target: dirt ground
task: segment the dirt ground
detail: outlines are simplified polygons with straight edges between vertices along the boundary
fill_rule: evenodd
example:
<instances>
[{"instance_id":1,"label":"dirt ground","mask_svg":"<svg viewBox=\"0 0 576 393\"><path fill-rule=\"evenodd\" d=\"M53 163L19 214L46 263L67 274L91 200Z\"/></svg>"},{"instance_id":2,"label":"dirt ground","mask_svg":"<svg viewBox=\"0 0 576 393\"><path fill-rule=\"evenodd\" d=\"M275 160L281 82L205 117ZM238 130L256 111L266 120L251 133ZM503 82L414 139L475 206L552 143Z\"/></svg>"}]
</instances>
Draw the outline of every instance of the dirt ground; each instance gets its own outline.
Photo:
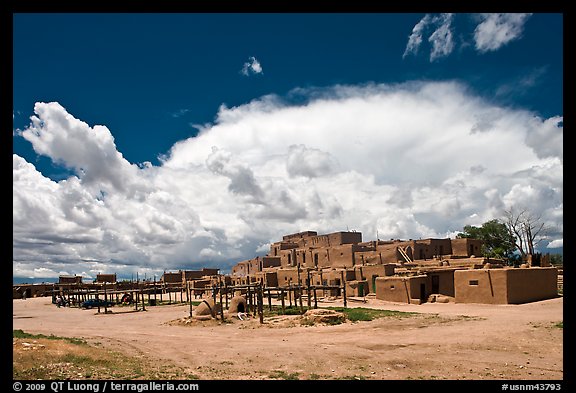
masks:
<instances>
[{"instance_id":1,"label":"dirt ground","mask_svg":"<svg viewBox=\"0 0 576 393\"><path fill-rule=\"evenodd\" d=\"M185 369L202 379L216 380L305 379L436 380L563 380L563 374L563 307L563 297L553 299L519 305L499 305L436 303L412 305L369 299L365 302L348 302L348 307L365 307L419 313L408 317L388 317L367 321L328 325L303 326L278 318L266 320L262 326L257 317L244 321L230 319L231 323L209 322L182 323L189 314L188 305L179 304L148 307L143 311L136 312L116 307L108 314L75 308L58 308L47 298L13 299L13 329L20 329L28 333L80 338L103 347L119 350L130 356L140 357L144 362L169 362ZM342 306L342 301L319 303L319 307Z\"/></svg>"}]
</instances>

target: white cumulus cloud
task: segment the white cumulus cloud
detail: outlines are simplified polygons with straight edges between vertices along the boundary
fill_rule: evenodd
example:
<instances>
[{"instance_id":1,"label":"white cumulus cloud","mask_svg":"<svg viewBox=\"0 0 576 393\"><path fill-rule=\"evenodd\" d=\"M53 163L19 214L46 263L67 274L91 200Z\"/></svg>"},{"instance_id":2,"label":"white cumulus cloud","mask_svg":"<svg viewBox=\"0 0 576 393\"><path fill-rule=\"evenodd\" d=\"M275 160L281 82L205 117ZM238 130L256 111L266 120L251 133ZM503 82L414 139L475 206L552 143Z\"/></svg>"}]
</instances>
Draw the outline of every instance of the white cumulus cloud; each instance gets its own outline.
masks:
<instances>
[{"instance_id":1,"label":"white cumulus cloud","mask_svg":"<svg viewBox=\"0 0 576 393\"><path fill-rule=\"evenodd\" d=\"M545 120L528 111L497 106L471 93L464 85L454 82L412 82L395 85L337 86L318 90L299 89L299 95L309 98L296 105L271 96L232 108L220 107L213 125L206 125L197 136L177 142L163 157L159 166L130 164L115 147L112 131L103 126L91 126L74 117L57 103L37 103L29 126L21 132L37 152L73 170L75 174L57 182L46 177L22 157L13 154L13 275L53 276L60 272L95 274L106 271L121 274L160 274L165 269L217 266L225 270L238 261L265 252L265 246L294 231L313 230L323 233L352 229L362 232L365 240L395 238L444 237L459 232L466 225L477 225L500 216L511 206L525 206L540 216L554 229L546 243L555 246L562 243L563 183L562 113Z\"/></svg>"}]
</instances>

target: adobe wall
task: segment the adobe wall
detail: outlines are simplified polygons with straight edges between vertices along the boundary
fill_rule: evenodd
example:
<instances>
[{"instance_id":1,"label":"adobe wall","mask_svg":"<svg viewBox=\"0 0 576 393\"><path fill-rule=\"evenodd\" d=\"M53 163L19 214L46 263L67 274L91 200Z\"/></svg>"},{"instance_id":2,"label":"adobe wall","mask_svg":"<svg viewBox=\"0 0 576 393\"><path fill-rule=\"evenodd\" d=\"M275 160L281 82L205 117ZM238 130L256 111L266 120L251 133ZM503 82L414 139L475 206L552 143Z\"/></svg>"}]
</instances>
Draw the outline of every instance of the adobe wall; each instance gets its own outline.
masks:
<instances>
[{"instance_id":1,"label":"adobe wall","mask_svg":"<svg viewBox=\"0 0 576 393\"><path fill-rule=\"evenodd\" d=\"M317 232L315 231L304 231L302 232L285 235L283 237L283 241L296 241L300 239L305 238L316 236L317 236Z\"/></svg>"},{"instance_id":2,"label":"adobe wall","mask_svg":"<svg viewBox=\"0 0 576 393\"><path fill-rule=\"evenodd\" d=\"M394 275L395 264L387 264L383 265L373 265L355 266L356 280L366 280L368 283L368 290L371 294L376 292L376 277L390 276Z\"/></svg>"},{"instance_id":3,"label":"adobe wall","mask_svg":"<svg viewBox=\"0 0 576 393\"><path fill-rule=\"evenodd\" d=\"M197 270L186 270L182 272L182 280L185 281L196 279L199 279L206 275L203 271Z\"/></svg>"},{"instance_id":4,"label":"adobe wall","mask_svg":"<svg viewBox=\"0 0 576 393\"><path fill-rule=\"evenodd\" d=\"M451 239L452 255L457 256L468 257L473 255L478 256L482 255L481 248L482 244L481 240L465 238L458 238L454 239Z\"/></svg>"},{"instance_id":5,"label":"adobe wall","mask_svg":"<svg viewBox=\"0 0 576 393\"><path fill-rule=\"evenodd\" d=\"M343 245L330 247L328 251L328 255L330 266L336 268L345 268L354 266L354 244L345 244Z\"/></svg>"},{"instance_id":6,"label":"adobe wall","mask_svg":"<svg viewBox=\"0 0 576 393\"><path fill-rule=\"evenodd\" d=\"M180 272L165 272L162 277L162 281L165 283L181 283L182 281L182 272L178 271Z\"/></svg>"},{"instance_id":7,"label":"adobe wall","mask_svg":"<svg viewBox=\"0 0 576 393\"><path fill-rule=\"evenodd\" d=\"M381 300L404 303L410 303L410 298L407 279L403 277L377 277L375 281L376 285L376 298Z\"/></svg>"},{"instance_id":8,"label":"adobe wall","mask_svg":"<svg viewBox=\"0 0 576 393\"><path fill-rule=\"evenodd\" d=\"M354 280L350 281L347 281L345 285L346 285L346 295L354 297L361 297L365 296L369 293L368 288L368 282L365 280Z\"/></svg>"},{"instance_id":9,"label":"adobe wall","mask_svg":"<svg viewBox=\"0 0 576 393\"><path fill-rule=\"evenodd\" d=\"M98 274L96 278L96 282L116 282L116 274ZM180 277L179 281L181 281L181 275L178 277Z\"/></svg>"},{"instance_id":10,"label":"adobe wall","mask_svg":"<svg viewBox=\"0 0 576 393\"><path fill-rule=\"evenodd\" d=\"M427 277L428 275L427 286L430 294L434 293L448 296L453 297L455 296L454 275L454 270L450 270L434 271L433 270L426 272ZM438 276L438 291L434 292L436 289L433 284L435 279L433 277Z\"/></svg>"},{"instance_id":11,"label":"adobe wall","mask_svg":"<svg viewBox=\"0 0 576 393\"><path fill-rule=\"evenodd\" d=\"M506 280L507 276L506 269L471 269L467 270L458 270L454 272L455 303L473 303L496 304L507 304L507 285Z\"/></svg>"},{"instance_id":12,"label":"adobe wall","mask_svg":"<svg viewBox=\"0 0 576 393\"><path fill-rule=\"evenodd\" d=\"M428 293L427 281L427 277L423 275L418 276L404 277L376 277L376 298L382 300L394 302L409 303L416 301L418 304L421 297L421 285L424 285L424 292L423 297L427 298Z\"/></svg>"},{"instance_id":13,"label":"adobe wall","mask_svg":"<svg viewBox=\"0 0 576 393\"><path fill-rule=\"evenodd\" d=\"M558 297L557 286L557 280L558 272L557 268L551 267L535 267L533 268L524 268L506 269L508 285L507 291L508 303L513 304L518 304Z\"/></svg>"},{"instance_id":14,"label":"adobe wall","mask_svg":"<svg viewBox=\"0 0 576 393\"><path fill-rule=\"evenodd\" d=\"M382 263L397 263L401 258L397 250L397 248L400 243L377 244L377 252L380 258L380 255L382 259Z\"/></svg>"},{"instance_id":15,"label":"adobe wall","mask_svg":"<svg viewBox=\"0 0 576 393\"><path fill-rule=\"evenodd\" d=\"M356 244L362 242L362 234L359 232L336 232L333 233L309 237L303 239L305 247L330 247L337 246L345 244Z\"/></svg>"},{"instance_id":16,"label":"adobe wall","mask_svg":"<svg viewBox=\"0 0 576 393\"><path fill-rule=\"evenodd\" d=\"M276 271L277 275L278 286L298 285L298 268L283 268ZM300 278L302 281L304 283L307 276L305 271L301 269L300 274Z\"/></svg>"},{"instance_id":17,"label":"adobe wall","mask_svg":"<svg viewBox=\"0 0 576 393\"><path fill-rule=\"evenodd\" d=\"M412 242L413 256L413 260L431 259L439 255L448 255L452 253L451 243L450 239L424 239L422 240L416 240Z\"/></svg>"},{"instance_id":18,"label":"adobe wall","mask_svg":"<svg viewBox=\"0 0 576 393\"><path fill-rule=\"evenodd\" d=\"M281 266L281 258L279 257L264 256L262 259L262 268L277 267Z\"/></svg>"}]
</instances>

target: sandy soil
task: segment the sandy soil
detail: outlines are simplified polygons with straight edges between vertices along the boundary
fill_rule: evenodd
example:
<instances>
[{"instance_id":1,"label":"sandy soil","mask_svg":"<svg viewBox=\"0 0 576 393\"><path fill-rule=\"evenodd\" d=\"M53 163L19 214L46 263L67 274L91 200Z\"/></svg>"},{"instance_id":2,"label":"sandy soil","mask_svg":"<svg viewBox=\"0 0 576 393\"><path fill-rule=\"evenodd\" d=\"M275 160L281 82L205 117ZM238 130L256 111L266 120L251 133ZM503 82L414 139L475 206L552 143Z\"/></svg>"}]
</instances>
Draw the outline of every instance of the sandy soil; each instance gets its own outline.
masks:
<instances>
[{"instance_id":1,"label":"sandy soil","mask_svg":"<svg viewBox=\"0 0 576 393\"><path fill-rule=\"evenodd\" d=\"M349 302L347 307L367 307L420 313L408 318L382 318L367 322L349 322L335 326L323 325L305 326L268 320L261 326L257 317L246 321L235 320L231 323L210 322L181 324L189 313L188 305L149 306L145 312L127 312L115 306L111 315L75 308L58 308L47 298L18 299L13 301L13 329L21 329L29 333L81 338L154 362L169 362L185 368L202 379L220 380L239 379L266 379L295 377L299 379L364 379L387 380L423 379L480 380L563 380L563 329L555 325L563 320L563 298L559 298L519 305L496 305L437 303L418 305L399 304L370 299L365 303ZM318 306L340 306L342 302L329 302Z\"/></svg>"}]
</instances>

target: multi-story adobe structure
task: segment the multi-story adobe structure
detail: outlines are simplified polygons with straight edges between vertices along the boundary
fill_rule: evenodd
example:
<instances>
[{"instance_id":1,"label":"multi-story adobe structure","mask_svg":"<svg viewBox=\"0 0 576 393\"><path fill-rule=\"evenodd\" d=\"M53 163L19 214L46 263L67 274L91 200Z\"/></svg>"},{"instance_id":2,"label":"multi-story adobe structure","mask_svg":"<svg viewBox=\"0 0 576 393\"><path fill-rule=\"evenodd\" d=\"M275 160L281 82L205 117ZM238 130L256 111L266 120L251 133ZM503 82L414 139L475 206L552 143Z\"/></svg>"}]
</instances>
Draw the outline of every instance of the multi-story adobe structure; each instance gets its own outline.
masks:
<instances>
[{"instance_id":1,"label":"multi-story adobe structure","mask_svg":"<svg viewBox=\"0 0 576 393\"><path fill-rule=\"evenodd\" d=\"M418 304L441 297L447 301L490 303L519 303L555 297L557 284L557 270L549 265L545 257L537 268L529 264L521 266L526 272L516 273L519 269L504 267L500 261L481 257L482 240L463 238L403 240L397 239L362 242L362 233L353 231L331 233L319 235L314 230L285 235L281 241L271 243L268 255L239 262L233 267L231 276L232 284L241 285L258 282L269 287L284 287L293 285L344 286L349 296L363 296L374 294L376 298L396 302L404 302ZM469 271L479 272L488 269L494 272L492 280L498 280L497 288L484 280L468 279L474 274ZM324 296L336 296L340 294L340 289L320 290ZM492 290L486 290L487 284Z\"/></svg>"}]
</instances>

